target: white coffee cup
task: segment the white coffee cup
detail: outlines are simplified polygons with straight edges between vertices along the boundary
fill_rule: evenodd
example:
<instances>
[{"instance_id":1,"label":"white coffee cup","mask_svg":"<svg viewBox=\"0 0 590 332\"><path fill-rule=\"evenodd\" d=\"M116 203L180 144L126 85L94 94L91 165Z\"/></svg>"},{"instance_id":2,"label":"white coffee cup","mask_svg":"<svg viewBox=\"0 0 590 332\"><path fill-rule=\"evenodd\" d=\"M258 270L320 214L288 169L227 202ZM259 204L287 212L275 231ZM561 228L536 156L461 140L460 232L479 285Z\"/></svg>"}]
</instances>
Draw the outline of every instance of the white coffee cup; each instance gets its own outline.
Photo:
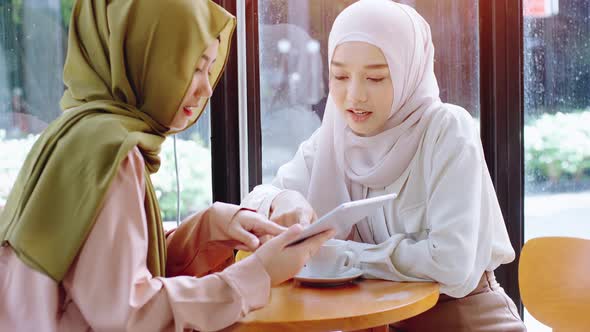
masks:
<instances>
[{"instance_id":1,"label":"white coffee cup","mask_svg":"<svg viewBox=\"0 0 590 332\"><path fill-rule=\"evenodd\" d=\"M306 270L312 275L320 277L325 277L338 276L345 273L354 267L352 266L356 260L356 253L346 249L346 242L337 240L329 240L323 244L317 252L306 264Z\"/></svg>"}]
</instances>

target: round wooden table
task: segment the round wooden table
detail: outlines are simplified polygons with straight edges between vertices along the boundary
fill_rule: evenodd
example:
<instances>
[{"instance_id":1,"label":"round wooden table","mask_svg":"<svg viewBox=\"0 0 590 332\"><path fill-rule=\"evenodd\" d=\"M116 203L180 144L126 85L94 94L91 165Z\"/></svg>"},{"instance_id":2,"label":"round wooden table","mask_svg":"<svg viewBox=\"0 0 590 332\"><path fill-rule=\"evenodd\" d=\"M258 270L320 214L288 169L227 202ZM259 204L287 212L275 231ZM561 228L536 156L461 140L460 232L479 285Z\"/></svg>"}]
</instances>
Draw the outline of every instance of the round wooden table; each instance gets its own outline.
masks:
<instances>
[{"instance_id":1,"label":"round wooden table","mask_svg":"<svg viewBox=\"0 0 590 332\"><path fill-rule=\"evenodd\" d=\"M327 288L310 287L296 282L288 282L272 289L270 302L266 307L250 313L239 322L229 327L225 331L247 332L278 331L282 332L293 331L335 331L340 330L347 331L372 328L400 321L419 314L434 306L438 299L439 293L439 286L435 283L404 283L379 280L361 280L350 284Z\"/></svg>"}]
</instances>

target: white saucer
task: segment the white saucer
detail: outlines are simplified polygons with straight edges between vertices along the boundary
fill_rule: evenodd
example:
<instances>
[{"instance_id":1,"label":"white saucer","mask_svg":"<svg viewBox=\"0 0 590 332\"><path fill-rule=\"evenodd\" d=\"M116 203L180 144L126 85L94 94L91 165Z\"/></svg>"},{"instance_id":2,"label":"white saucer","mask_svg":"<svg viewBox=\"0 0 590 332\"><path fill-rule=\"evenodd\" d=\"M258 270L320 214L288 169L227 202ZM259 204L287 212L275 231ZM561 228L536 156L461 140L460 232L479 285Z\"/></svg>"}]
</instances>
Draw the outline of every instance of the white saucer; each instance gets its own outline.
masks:
<instances>
[{"instance_id":1,"label":"white saucer","mask_svg":"<svg viewBox=\"0 0 590 332\"><path fill-rule=\"evenodd\" d=\"M331 285L340 284L344 283L349 282L363 275L361 269L353 268L341 274L333 276L317 276L312 274L304 267L298 274L294 276L294 280L304 283L314 284Z\"/></svg>"}]
</instances>

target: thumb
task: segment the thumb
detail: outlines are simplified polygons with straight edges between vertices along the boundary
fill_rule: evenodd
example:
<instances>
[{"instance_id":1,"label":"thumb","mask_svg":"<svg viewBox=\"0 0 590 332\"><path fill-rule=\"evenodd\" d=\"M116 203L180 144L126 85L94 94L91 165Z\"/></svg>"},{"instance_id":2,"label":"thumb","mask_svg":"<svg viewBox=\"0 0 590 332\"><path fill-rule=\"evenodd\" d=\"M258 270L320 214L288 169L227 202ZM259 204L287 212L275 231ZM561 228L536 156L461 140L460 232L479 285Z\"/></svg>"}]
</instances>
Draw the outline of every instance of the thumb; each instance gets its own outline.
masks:
<instances>
[{"instance_id":1,"label":"thumb","mask_svg":"<svg viewBox=\"0 0 590 332\"><path fill-rule=\"evenodd\" d=\"M287 229L287 230L278 236L273 239L273 240L281 249L294 240L300 235L303 230L303 227L299 224L295 224L291 226Z\"/></svg>"}]
</instances>

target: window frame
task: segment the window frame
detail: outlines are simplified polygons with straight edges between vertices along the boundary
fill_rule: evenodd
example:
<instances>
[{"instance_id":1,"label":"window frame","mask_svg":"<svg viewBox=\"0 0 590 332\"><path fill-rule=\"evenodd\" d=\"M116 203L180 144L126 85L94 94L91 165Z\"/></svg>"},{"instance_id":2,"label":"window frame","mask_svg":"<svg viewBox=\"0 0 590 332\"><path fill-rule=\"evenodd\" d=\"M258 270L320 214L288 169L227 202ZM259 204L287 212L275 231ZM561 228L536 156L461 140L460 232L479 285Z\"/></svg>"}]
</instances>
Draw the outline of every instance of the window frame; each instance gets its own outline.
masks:
<instances>
[{"instance_id":1,"label":"window frame","mask_svg":"<svg viewBox=\"0 0 590 332\"><path fill-rule=\"evenodd\" d=\"M524 113L523 34L523 0L479 0L480 18L480 85L481 107L481 136L486 160L513 247L516 253L516 258L512 263L500 266L496 271L496 277L506 292L514 301L522 318L523 308L518 285L518 263L524 240L524 147L523 139Z\"/></svg>"},{"instance_id":2,"label":"window frame","mask_svg":"<svg viewBox=\"0 0 590 332\"><path fill-rule=\"evenodd\" d=\"M246 2L246 51L247 75L248 87L247 91L248 127L249 182L248 186L250 191L257 185L262 183L262 144L261 121L260 90L259 63L258 0L250 0Z\"/></svg>"},{"instance_id":3,"label":"window frame","mask_svg":"<svg viewBox=\"0 0 590 332\"><path fill-rule=\"evenodd\" d=\"M211 98L211 146L213 202L219 201L228 203L239 204L241 200L240 193L240 183L239 114L237 34L234 32L230 45L230 49L225 70L220 78ZM229 12L236 17L237 9L237 0L215 0L214 2L225 8Z\"/></svg>"}]
</instances>

